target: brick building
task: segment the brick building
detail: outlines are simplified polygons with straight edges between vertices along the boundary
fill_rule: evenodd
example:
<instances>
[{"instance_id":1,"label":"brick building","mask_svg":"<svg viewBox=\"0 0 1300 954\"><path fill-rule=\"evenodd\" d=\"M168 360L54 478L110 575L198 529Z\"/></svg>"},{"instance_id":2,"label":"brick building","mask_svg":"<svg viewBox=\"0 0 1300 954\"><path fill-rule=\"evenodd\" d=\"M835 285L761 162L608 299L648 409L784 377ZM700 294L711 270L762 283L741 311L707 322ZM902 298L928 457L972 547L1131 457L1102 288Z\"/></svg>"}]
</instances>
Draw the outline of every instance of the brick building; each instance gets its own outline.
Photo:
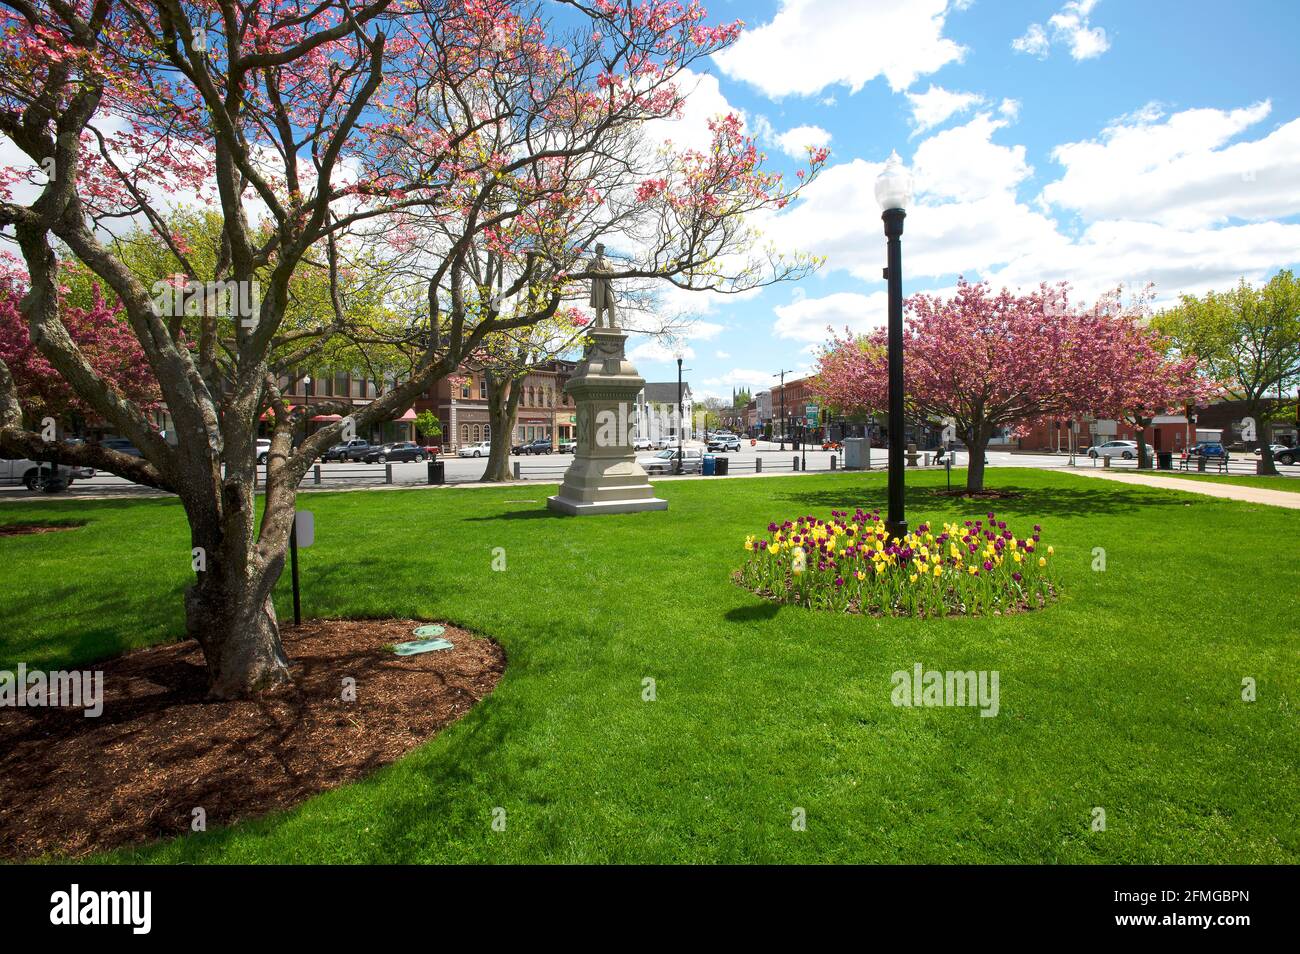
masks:
<instances>
[{"instance_id":1,"label":"brick building","mask_svg":"<svg viewBox=\"0 0 1300 954\"><path fill-rule=\"evenodd\" d=\"M548 437L554 441L573 440L574 431L574 404L562 388L575 369L574 362L554 360L535 367L514 384L520 391L513 444ZM463 368L451 377L443 379L414 403L416 412L428 409L437 416L442 426L442 444L445 452L454 453L460 446L490 440L491 429L487 397L487 377L480 369Z\"/></svg>"}]
</instances>

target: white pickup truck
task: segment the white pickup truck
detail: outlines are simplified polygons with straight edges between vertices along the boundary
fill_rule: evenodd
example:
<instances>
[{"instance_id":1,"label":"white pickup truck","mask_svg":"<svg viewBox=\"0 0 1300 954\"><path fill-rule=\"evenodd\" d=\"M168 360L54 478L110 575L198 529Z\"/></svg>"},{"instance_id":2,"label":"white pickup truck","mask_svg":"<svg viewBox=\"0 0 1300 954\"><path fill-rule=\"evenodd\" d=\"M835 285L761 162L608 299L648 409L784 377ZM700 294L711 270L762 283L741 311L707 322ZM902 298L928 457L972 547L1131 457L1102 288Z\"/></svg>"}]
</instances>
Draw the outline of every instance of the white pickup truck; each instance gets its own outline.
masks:
<instances>
[{"instance_id":1,"label":"white pickup truck","mask_svg":"<svg viewBox=\"0 0 1300 954\"><path fill-rule=\"evenodd\" d=\"M11 459L0 457L0 486L20 484L33 491L57 492L69 486L77 479L88 479L95 476L95 470L87 467L72 467L65 465L58 465L59 482L47 487L47 481L51 471L48 463L24 459Z\"/></svg>"}]
</instances>

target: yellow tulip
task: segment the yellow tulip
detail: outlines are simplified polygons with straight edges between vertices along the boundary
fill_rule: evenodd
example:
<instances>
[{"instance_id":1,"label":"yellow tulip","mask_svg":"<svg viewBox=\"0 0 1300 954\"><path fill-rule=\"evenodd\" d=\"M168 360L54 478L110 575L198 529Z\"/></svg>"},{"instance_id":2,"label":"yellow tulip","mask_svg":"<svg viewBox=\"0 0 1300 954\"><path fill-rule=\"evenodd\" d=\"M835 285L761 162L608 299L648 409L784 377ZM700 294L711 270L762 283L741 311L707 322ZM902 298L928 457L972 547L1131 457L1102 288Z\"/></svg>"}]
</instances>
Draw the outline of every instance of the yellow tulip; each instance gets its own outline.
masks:
<instances>
[{"instance_id":1,"label":"yellow tulip","mask_svg":"<svg viewBox=\"0 0 1300 954\"><path fill-rule=\"evenodd\" d=\"M1047 561L1045 557L1040 557L1038 563L1039 567L1044 567Z\"/></svg>"}]
</instances>

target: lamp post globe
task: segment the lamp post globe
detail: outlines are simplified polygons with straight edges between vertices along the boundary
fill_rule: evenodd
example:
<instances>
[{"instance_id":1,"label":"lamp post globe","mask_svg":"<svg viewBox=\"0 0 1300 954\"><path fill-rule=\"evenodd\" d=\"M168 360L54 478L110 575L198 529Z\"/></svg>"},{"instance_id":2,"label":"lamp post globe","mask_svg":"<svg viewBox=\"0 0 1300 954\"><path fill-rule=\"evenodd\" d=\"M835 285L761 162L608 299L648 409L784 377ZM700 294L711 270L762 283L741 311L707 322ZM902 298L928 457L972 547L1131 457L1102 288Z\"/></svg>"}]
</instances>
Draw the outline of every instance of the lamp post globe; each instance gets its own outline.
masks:
<instances>
[{"instance_id":1,"label":"lamp post globe","mask_svg":"<svg viewBox=\"0 0 1300 954\"><path fill-rule=\"evenodd\" d=\"M875 195L881 208L887 245L887 266L884 273L888 286L888 416L889 420L887 533L892 538L905 536L907 531L904 502L905 488L904 469L904 399L901 244L904 219L913 194L912 176L896 152L892 152L875 183Z\"/></svg>"}]
</instances>

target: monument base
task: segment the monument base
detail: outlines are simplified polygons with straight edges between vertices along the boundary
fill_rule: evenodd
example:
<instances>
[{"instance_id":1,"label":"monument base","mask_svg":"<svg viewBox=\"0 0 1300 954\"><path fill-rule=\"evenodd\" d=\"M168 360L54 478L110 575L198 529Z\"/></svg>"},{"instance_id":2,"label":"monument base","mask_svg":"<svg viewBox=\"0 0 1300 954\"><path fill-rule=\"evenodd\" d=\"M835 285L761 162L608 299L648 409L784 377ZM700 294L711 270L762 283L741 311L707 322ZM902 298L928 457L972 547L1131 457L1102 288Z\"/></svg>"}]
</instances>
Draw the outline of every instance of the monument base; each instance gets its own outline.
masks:
<instances>
[{"instance_id":1,"label":"monument base","mask_svg":"<svg viewBox=\"0 0 1300 954\"><path fill-rule=\"evenodd\" d=\"M557 494L548 498L548 509L568 516L667 510L669 502L656 497L646 472L639 464L632 444L629 424L634 418L637 395L646 384L625 356L625 334L616 328L590 328L590 342L564 390L575 399L577 432L574 460L567 470Z\"/></svg>"},{"instance_id":2,"label":"monument base","mask_svg":"<svg viewBox=\"0 0 1300 954\"><path fill-rule=\"evenodd\" d=\"M668 501L658 498L647 498L616 500L605 500L588 502L557 496L548 497L547 504L549 509L565 515L622 514L646 511L659 511L668 509Z\"/></svg>"}]
</instances>

